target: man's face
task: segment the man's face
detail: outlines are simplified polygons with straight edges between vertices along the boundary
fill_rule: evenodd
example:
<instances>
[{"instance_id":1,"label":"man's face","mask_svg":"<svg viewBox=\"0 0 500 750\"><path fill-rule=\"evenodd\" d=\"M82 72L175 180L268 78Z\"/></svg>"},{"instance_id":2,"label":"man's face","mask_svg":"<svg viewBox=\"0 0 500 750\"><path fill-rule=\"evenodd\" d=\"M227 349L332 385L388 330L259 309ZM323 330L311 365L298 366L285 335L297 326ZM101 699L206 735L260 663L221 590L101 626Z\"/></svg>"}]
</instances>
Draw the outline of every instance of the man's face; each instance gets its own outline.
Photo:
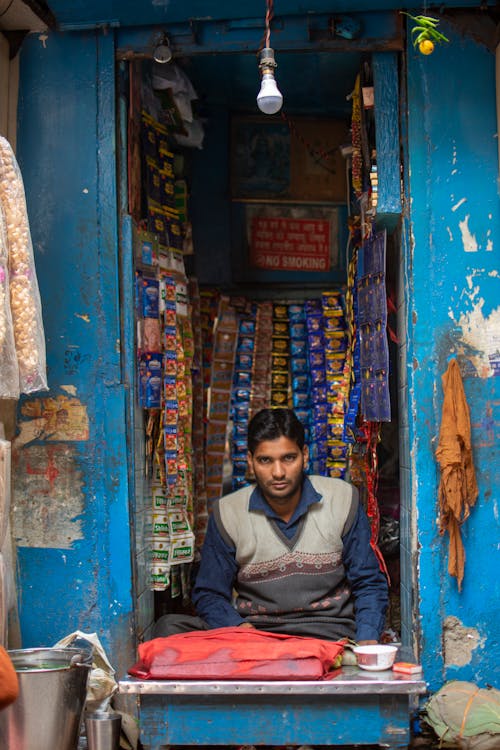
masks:
<instances>
[{"instance_id":1,"label":"man's face","mask_svg":"<svg viewBox=\"0 0 500 750\"><path fill-rule=\"evenodd\" d=\"M300 498L303 472L307 464L308 458L308 450L306 445L302 451L296 442L283 436L275 440L265 441L260 442L252 455L249 451L247 457L249 469L254 475L257 483L266 499L273 508L277 509L287 505Z\"/></svg>"}]
</instances>

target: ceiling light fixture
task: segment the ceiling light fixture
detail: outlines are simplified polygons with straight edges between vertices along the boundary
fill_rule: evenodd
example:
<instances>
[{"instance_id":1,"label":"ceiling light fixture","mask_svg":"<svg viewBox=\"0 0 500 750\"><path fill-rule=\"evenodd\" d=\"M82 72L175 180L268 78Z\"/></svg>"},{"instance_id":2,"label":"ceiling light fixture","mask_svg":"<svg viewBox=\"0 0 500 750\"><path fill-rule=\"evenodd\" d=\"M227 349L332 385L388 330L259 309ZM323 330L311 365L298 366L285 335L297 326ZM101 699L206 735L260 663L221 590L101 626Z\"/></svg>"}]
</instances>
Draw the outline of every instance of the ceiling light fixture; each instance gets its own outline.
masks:
<instances>
[{"instance_id":1,"label":"ceiling light fixture","mask_svg":"<svg viewBox=\"0 0 500 750\"><path fill-rule=\"evenodd\" d=\"M153 57L154 61L161 64L165 64L171 61L173 56L172 52L167 35L163 34L159 42L154 49L153 53Z\"/></svg>"},{"instance_id":2,"label":"ceiling light fixture","mask_svg":"<svg viewBox=\"0 0 500 750\"><path fill-rule=\"evenodd\" d=\"M273 14L273 0L267 0L267 7L265 23L265 44L260 54L259 69L262 77L260 90L257 96L257 103L259 110L266 114L272 115L277 113L281 109L283 102L283 97L276 83L274 73L277 63L275 62L274 51L270 46L270 25Z\"/></svg>"}]
</instances>

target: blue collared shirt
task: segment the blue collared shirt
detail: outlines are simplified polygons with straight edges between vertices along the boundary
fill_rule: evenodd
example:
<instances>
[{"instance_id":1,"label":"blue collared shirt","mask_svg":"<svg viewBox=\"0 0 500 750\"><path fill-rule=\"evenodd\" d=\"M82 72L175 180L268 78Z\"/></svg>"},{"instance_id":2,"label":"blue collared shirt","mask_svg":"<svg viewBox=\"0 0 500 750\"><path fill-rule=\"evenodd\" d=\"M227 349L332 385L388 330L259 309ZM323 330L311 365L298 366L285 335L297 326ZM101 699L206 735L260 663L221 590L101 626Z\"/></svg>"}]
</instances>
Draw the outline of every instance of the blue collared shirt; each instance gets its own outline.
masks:
<instances>
[{"instance_id":1,"label":"blue collared shirt","mask_svg":"<svg viewBox=\"0 0 500 750\"><path fill-rule=\"evenodd\" d=\"M343 563L355 602L356 620L356 640L378 640L385 624L385 614L388 603L388 590L386 577L381 571L370 544L371 531L367 517L360 503L357 515L343 537ZM192 598L198 615L212 628L240 625L244 620L233 607L232 601L233 587L238 569L234 547L229 546L220 534L213 516L210 516L203 548L200 567L192 594ZM299 502L290 520L286 522L275 513L256 486L250 496L249 511L260 511L275 521L280 529L289 539L294 536L299 522L311 505L322 500L321 494L316 491L307 477L305 477Z\"/></svg>"}]
</instances>

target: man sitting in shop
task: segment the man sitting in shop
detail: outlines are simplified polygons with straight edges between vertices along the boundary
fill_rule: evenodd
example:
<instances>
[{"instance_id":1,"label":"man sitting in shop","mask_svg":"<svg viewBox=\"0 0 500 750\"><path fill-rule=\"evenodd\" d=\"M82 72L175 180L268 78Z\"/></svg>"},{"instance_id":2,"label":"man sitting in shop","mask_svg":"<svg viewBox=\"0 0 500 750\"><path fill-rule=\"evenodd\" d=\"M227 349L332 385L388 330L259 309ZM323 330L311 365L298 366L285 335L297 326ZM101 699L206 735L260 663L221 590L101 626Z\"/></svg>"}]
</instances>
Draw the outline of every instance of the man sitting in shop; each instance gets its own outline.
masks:
<instances>
[{"instance_id":1,"label":"man sitting in shop","mask_svg":"<svg viewBox=\"0 0 500 750\"><path fill-rule=\"evenodd\" d=\"M256 483L218 499L213 506L192 598L199 617L164 615L156 624L153 637L165 636L183 630L206 629L233 626L332 640L351 638L362 644L377 643L384 627L388 598L387 582L370 545L370 527L355 487L343 480L305 475L309 457L303 426L292 410L279 408L261 410L250 420L248 432L248 468Z\"/></svg>"}]
</instances>

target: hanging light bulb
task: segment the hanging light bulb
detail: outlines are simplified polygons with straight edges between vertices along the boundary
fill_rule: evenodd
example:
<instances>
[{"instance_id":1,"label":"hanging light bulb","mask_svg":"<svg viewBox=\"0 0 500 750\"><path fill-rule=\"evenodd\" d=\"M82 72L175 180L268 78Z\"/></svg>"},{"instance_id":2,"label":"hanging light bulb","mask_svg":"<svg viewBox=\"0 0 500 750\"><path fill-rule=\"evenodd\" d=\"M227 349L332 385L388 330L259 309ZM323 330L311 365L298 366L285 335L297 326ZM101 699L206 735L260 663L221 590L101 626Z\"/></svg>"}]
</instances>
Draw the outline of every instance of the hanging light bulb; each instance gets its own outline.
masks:
<instances>
[{"instance_id":1,"label":"hanging light bulb","mask_svg":"<svg viewBox=\"0 0 500 750\"><path fill-rule=\"evenodd\" d=\"M283 102L283 97L277 86L274 75L274 70L277 66L274 57L274 51L269 46L262 50L259 64L259 68L262 76L261 88L257 96L257 104L259 109L266 114L275 114L281 109Z\"/></svg>"},{"instance_id":2,"label":"hanging light bulb","mask_svg":"<svg viewBox=\"0 0 500 750\"><path fill-rule=\"evenodd\" d=\"M265 114L275 114L281 109L283 102L283 97L277 86L274 75L274 70L277 66L274 57L274 50L269 47L266 47L262 50L259 64L259 68L262 76L261 88L257 96L257 104L259 109Z\"/></svg>"}]
</instances>

